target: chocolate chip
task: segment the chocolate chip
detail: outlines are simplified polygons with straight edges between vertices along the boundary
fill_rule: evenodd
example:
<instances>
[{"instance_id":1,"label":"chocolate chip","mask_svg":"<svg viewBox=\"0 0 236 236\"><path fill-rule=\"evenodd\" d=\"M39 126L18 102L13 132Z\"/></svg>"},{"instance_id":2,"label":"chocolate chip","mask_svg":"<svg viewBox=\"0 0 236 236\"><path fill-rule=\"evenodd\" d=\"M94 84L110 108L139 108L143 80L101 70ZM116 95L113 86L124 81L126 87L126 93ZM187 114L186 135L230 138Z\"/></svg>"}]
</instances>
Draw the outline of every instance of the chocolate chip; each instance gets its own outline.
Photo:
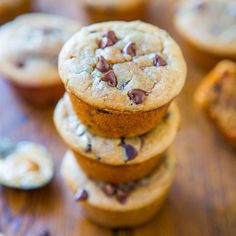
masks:
<instances>
[{"instance_id":1,"label":"chocolate chip","mask_svg":"<svg viewBox=\"0 0 236 236\"><path fill-rule=\"evenodd\" d=\"M147 92L143 90L139 89L133 89L128 92L128 97L137 105L143 103L143 102L145 99L147 95Z\"/></svg>"},{"instance_id":2,"label":"chocolate chip","mask_svg":"<svg viewBox=\"0 0 236 236\"><path fill-rule=\"evenodd\" d=\"M132 145L128 144L122 144L123 149L124 148L127 159L126 157L126 161L130 161L134 159L137 155L137 151L136 150Z\"/></svg>"},{"instance_id":3,"label":"chocolate chip","mask_svg":"<svg viewBox=\"0 0 236 236\"><path fill-rule=\"evenodd\" d=\"M115 186L111 184L106 184L103 186L103 190L105 194L109 197L111 197L115 195L117 190Z\"/></svg>"},{"instance_id":4,"label":"chocolate chip","mask_svg":"<svg viewBox=\"0 0 236 236\"><path fill-rule=\"evenodd\" d=\"M216 83L213 88L215 92L216 93L220 93L222 89L222 85L220 83Z\"/></svg>"},{"instance_id":5,"label":"chocolate chip","mask_svg":"<svg viewBox=\"0 0 236 236\"><path fill-rule=\"evenodd\" d=\"M111 39L110 39L106 37L105 37L101 39L99 43L99 48L102 48L103 49L109 46L112 46L114 44Z\"/></svg>"},{"instance_id":6,"label":"chocolate chip","mask_svg":"<svg viewBox=\"0 0 236 236\"><path fill-rule=\"evenodd\" d=\"M121 189L117 189L116 197L119 202L123 204L126 202L128 197L130 193L127 191Z\"/></svg>"},{"instance_id":7,"label":"chocolate chip","mask_svg":"<svg viewBox=\"0 0 236 236\"><path fill-rule=\"evenodd\" d=\"M86 150L84 151L88 152L91 152L92 150L92 145L90 143L86 146Z\"/></svg>"},{"instance_id":8,"label":"chocolate chip","mask_svg":"<svg viewBox=\"0 0 236 236\"><path fill-rule=\"evenodd\" d=\"M18 61L17 63L16 61L16 65L18 68L22 68L25 67L25 62L23 61Z\"/></svg>"},{"instance_id":9,"label":"chocolate chip","mask_svg":"<svg viewBox=\"0 0 236 236\"><path fill-rule=\"evenodd\" d=\"M160 56L159 55L155 55L154 60L153 58L153 62L154 66L160 67L161 66L166 66L167 64L168 63L164 60L166 59L164 59Z\"/></svg>"},{"instance_id":10,"label":"chocolate chip","mask_svg":"<svg viewBox=\"0 0 236 236\"><path fill-rule=\"evenodd\" d=\"M99 47L103 49L106 47L114 45L117 41L117 38L114 31L109 31L105 34L104 35L102 39L101 39L99 43Z\"/></svg>"},{"instance_id":11,"label":"chocolate chip","mask_svg":"<svg viewBox=\"0 0 236 236\"><path fill-rule=\"evenodd\" d=\"M166 122L167 118L168 120L171 114L171 112L169 111L167 111L163 118L164 122L165 120Z\"/></svg>"},{"instance_id":12,"label":"chocolate chip","mask_svg":"<svg viewBox=\"0 0 236 236\"><path fill-rule=\"evenodd\" d=\"M107 32L104 36L110 39L113 43L114 45L117 41L117 38L114 31L111 30Z\"/></svg>"},{"instance_id":13,"label":"chocolate chip","mask_svg":"<svg viewBox=\"0 0 236 236\"><path fill-rule=\"evenodd\" d=\"M88 196L88 192L84 189L79 189L76 193L74 197L75 200L78 201L83 201L87 200L89 195Z\"/></svg>"},{"instance_id":14,"label":"chocolate chip","mask_svg":"<svg viewBox=\"0 0 236 236\"><path fill-rule=\"evenodd\" d=\"M107 62L103 56L99 56L98 59L98 64L97 62L96 67L99 71L105 73L103 72L108 72L110 70L110 66L108 62Z\"/></svg>"},{"instance_id":15,"label":"chocolate chip","mask_svg":"<svg viewBox=\"0 0 236 236\"><path fill-rule=\"evenodd\" d=\"M109 86L114 87L118 86L117 85L117 79L114 72L112 71L110 71L106 73L101 77L101 80L107 82Z\"/></svg>"},{"instance_id":16,"label":"chocolate chip","mask_svg":"<svg viewBox=\"0 0 236 236\"><path fill-rule=\"evenodd\" d=\"M97 156L96 159L98 161L102 160L101 159L101 157Z\"/></svg>"},{"instance_id":17,"label":"chocolate chip","mask_svg":"<svg viewBox=\"0 0 236 236\"><path fill-rule=\"evenodd\" d=\"M198 10L202 11L206 9L207 5L207 3L201 0L197 1L199 2L196 2L195 9Z\"/></svg>"},{"instance_id":18,"label":"chocolate chip","mask_svg":"<svg viewBox=\"0 0 236 236\"><path fill-rule=\"evenodd\" d=\"M127 54L131 56L132 57L136 56L136 52L137 48L136 44L134 42L130 42L124 47L123 52L125 54Z\"/></svg>"},{"instance_id":19,"label":"chocolate chip","mask_svg":"<svg viewBox=\"0 0 236 236\"><path fill-rule=\"evenodd\" d=\"M51 235L49 231L50 230L44 230L37 235L39 236L50 236Z\"/></svg>"}]
</instances>

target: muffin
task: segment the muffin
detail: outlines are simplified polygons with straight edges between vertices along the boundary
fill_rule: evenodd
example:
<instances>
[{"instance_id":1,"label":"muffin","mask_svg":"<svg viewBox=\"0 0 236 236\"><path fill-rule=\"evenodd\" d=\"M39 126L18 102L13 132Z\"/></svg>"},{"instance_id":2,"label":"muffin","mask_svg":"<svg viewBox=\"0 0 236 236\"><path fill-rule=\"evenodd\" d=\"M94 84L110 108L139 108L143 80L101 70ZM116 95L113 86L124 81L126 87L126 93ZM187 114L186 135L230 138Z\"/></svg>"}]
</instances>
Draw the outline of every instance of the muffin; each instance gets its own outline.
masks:
<instances>
[{"instance_id":1,"label":"muffin","mask_svg":"<svg viewBox=\"0 0 236 236\"><path fill-rule=\"evenodd\" d=\"M30 6L31 0L1 0L0 3L0 24L2 24L12 19L18 15L22 14L29 11L30 10Z\"/></svg>"},{"instance_id":2,"label":"muffin","mask_svg":"<svg viewBox=\"0 0 236 236\"><path fill-rule=\"evenodd\" d=\"M236 64L230 61L224 60L219 63L203 80L200 85L196 93L196 101L198 105L207 115L220 131L232 144L236 145Z\"/></svg>"},{"instance_id":3,"label":"muffin","mask_svg":"<svg viewBox=\"0 0 236 236\"><path fill-rule=\"evenodd\" d=\"M87 127L82 124L73 111L69 98L66 95L58 104L55 110L54 120L57 130L67 145L72 149L77 160L83 170L89 177L111 183L122 183L136 180L146 175L153 170L160 160L163 152L170 146L174 139L179 128L180 118L179 112L176 105L172 104L167 114L160 123L155 128L144 135L130 138L111 139L98 136L88 131Z\"/></svg>"},{"instance_id":4,"label":"muffin","mask_svg":"<svg viewBox=\"0 0 236 236\"><path fill-rule=\"evenodd\" d=\"M112 138L129 137L143 134L156 126L165 115L171 102L180 92L185 82L186 74L186 65L180 49L170 36L164 31L152 25L138 21L133 22L109 22L97 24L85 27L65 44L59 56L59 72L73 105L75 111L82 123L86 125L90 131L98 135Z\"/></svg>"},{"instance_id":5,"label":"muffin","mask_svg":"<svg viewBox=\"0 0 236 236\"><path fill-rule=\"evenodd\" d=\"M73 198L80 203L79 205L82 209L84 215L93 222L106 227L112 228L137 226L146 222L153 218L162 205L165 199L173 179L175 171L175 159L172 153L168 152L163 160L160 164L151 174L140 180L132 183L119 185L112 185L108 183L98 182L88 178L77 163L75 158L71 152L67 152L63 160L61 172L64 179L70 190L75 194Z\"/></svg>"},{"instance_id":6,"label":"muffin","mask_svg":"<svg viewBox=\"0 0 236 236\"><path fill-rule=\"evenodd\" d=\"M99 22L115 20L126 20L128 21L133 20L144 19L147 12L147 8L149 1L149 0L115 0L95 0L97 1L91 0L81 0L81 4L84 9L89 21L94 23Z\"/></svg>"},{"instance_id":7,"label":"muffin","mask_svg":"<svg viewBox=\"0 0 236 236\"><path fill-rule=\"evenodd\" d=\"M177 30L182 37L190 52L198 62L206 66L210 66L222 59L227 58L236 60L236 33L235 29L236 23L236 0L201 0L199 1L182 1L179 5L175 19L175 25Z\"/></svg>"},{"instance_id":8,"label":"muffin","mask_svg":"<svg viewBox=\"0 0 236 236\"><path fill-rule=\"evenodd\" d=\"M10 22L0 28L0 74L25 98L34 104L41 105L46 105L54 103L63 95L64 89L58 74L57 65L58 55L65 41L76 31L80 28L79 24L76 22L59 16L36 13L23 15Z\"/></svg>"}]
</instances>

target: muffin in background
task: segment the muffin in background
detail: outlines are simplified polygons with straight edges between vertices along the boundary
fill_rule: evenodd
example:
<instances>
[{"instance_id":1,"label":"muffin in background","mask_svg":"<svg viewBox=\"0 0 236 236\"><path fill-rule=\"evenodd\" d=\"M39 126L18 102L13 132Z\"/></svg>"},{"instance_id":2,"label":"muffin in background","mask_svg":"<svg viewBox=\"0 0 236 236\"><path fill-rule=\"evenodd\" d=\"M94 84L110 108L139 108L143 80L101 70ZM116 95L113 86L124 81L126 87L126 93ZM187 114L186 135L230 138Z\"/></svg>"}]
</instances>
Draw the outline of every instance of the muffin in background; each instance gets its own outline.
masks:
<instances>
[{"instance_id":1,"label":"muffin in background","mask_svg":"<svg viewBox=\"0 0 236 236\"><path fill-rule=\"evenodd\" d=\"M19 15L27 12L30 10L31 0L1 0L0 3L0 24L2 24L14 18Z\"/></svg>"},{"instance_id":2,"label":"muffin in background","mask_svg":"<svg viewBox=\"0 0 236 236\"><path fill-rule=\"evenodd\" d=\"M189 52L198 63L207 67L210 67L214 65L219 61L225 58L236 60L236 0L206 0L192 1L186 0L188 1L181 1L177 9L175 20L175 25L178 32L188 47Z\"/></svg>"},{"instance_id":3,"label":"muffin in background","mask_svg":"<svg viewBox=\"0 0 236 236\"><path fill-rule=\"evenodd\" d=\"M224 60L217 64L217 65L203 80L197 90L195 98L198 106L203 110L213 123L230 143L236 146L236 63L228 60Z\"/></svg>"},{"instance_id":4,"label":"muffin in background","mask_svg":"<svg viewBox=\"0 0 236 236\"><path fill-rule=\"evenodd\" d=\"M74 33L80 29L80 25L77 21L70 20L60 16L38 13L33 13L20 16L14 20L4 25L0 29L0 73L16 90L24 98L36 105L44 106L55 103L64 93L64 89L59 77L57 66L58 55L65 41Z\"/></svg>"},{"instance_id":5,"label":"muffin in background","mask_svg":"<svg viewBox=\"0 0 236 236\"><path fill-rule=\"evenodd\" d=\"M147 13L147 9L149 2L149 0L95 0L97 1L91 0L81 0L80 3L84 10L87 16L90 23L93 23L106 21L123 20L127 21L134 20L144 20Z\"/></svg>"}]
</instances>

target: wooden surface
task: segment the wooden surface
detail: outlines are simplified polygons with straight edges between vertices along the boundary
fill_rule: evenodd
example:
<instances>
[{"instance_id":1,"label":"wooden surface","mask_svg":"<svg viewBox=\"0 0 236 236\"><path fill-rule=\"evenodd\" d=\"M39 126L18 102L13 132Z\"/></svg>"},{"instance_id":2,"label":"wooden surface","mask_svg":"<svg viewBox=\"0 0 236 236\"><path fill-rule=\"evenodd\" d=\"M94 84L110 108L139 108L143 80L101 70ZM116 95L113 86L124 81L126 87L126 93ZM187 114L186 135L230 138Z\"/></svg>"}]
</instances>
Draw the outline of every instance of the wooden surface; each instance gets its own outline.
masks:
<instances>
[{"instance_id":1,"label":"wooden surface","mask_svg":"<svg viewBox=\"0 0 236 236\"><path fill-rule=\"evenodd\" d=\"M157 217L150 223L136 229L128 230L107 230L96 226L81 217L80 213L70 193L67 192L59 173L60 162L66 148L57 134L52 121L52 110L37 110L23 103L1 79L0 82L0 136L7 136L16 140L32 140L46 145L52 154L56 165L56 177L50 185L43 189L25 192L2 188L0 190L0 230L8 236L36 236L45 230L49 230L52 236L108 236L113 235L126 236L176 236L213 236L217 235L228 236L236 236L236 152L226 144L194 105L193 98L194 91L202 75L207 73L192 62L191 56L185 55L189 65L189 71L187 83L178 101L182 114L182 126L174 144L178 160L177 176L166 203ZM149 21L167 29L175 38L175 33L171 25L172 9L174 0L163 0L153 5ZM38 8L51 12L55 12L79 19L81 16L76 5L65 3L70 1L43 0Z\"/></svg>"}]
</instances>

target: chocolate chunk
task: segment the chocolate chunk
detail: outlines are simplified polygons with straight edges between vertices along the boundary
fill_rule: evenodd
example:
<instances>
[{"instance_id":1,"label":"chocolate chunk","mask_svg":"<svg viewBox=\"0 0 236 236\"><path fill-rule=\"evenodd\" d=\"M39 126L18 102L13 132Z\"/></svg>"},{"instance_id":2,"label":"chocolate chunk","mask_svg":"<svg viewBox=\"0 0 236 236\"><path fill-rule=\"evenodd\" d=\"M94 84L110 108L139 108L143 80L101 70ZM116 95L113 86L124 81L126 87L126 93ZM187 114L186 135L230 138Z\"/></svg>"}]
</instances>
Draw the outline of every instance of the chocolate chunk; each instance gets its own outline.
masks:
<instances>
[{"instance_id":1,"label":"chocolate chunk","mask_svg":"<svg viewBox=\"0 0 236 236\"><path fill-rule=\"evenodd\" d=\"M139 89L133 89L128 92L128 97L137 105L143 103L143 102L148 94L147 93L146 91Z\"/></svg>"},{"instance_id":2,"label":"chocolate chunk","mask_svg":"<svg viewBox=\"0 0 236 236\"><path fill-rule=\"evenodd\" d=\"M18 68L22 68L25 67L25 62L23 61L18 61L17 63L16 61L16 65Z\"/></svg>"},{"instance_id":3,"label":"chocolate chunk","mask_svg":"<svg viewBox=\"0 0 236 236\"><path fill-rule=\"evenodd\" d=\"M98 64L97 62L96 67L99 71L105 73L103 72L108 72L110 70L110 66L103 56L99 56L98 59Z\"/></svg>"},{"instance_id":4,"label":"chocolate chunk","mask_svg":"<svg viewBox=\"0 0 236 236\"><path fill-rule=\"evenodd\" d=\"M129 192L122 189L117 189L116 197L119 202L123 204L127 201L127 197L128 198L130 193Z\"/></svg>"},{"instance_id":5,"label":"chocolate chunk","mask_svg":"<svg viewBox=\"0 0 236 236\"><path fill-rule=\"evenodd\" d=\"M83 201L87 200L89 195L88 196L88 192L84 189L79 189L76 193L74 197L75 200L78 201Z\"/></svg>"},{"instance_id":6,"label":"chocolate chunk","mask_svg":"<svg viewBox=\"0 0 236 236\"><path fill-rule=\"evenodd\" d=\"M118 86L117 85L117 79L114 72L112 70L104 74L101 78L101 80L107 82L109 86L114 87Z\"/></svg>"},{"instance_id":7,"label":"chocolate chunk","mask_svg":"<svg viewBox=\"0 0 236 236\"><path fill-rule=\"evenodd\" d=\"M132 145L128 144L122 144L123 149L124 148L126 156L127 157L126 160L127 161L133 160L137 155L137 151L136 150Z\"/></svg>"},{"instance_id":8,"label":"chocolate chunk","mask_svg":"<svg viewBox=\"0 0 236 236\"><path fill-rule=\"evenodd\" d=\"M113 43L114 45L117 41L117 38L114 31L111 30L107 32L104 36L110 39Z\"/></svg>"},{"instance_id":9,"label":"chocolate chunk","mask_svg":"<svg viewBox=\"0 0 236 236\"><path fill-rule=\"evenodd\" d=\"M125 54L127 54L131 56L132 57L136 56L136 52L137 48L136 44L134 42L130 42L124 47L123 52Z\"/></svg>"},{"instance_id":10,"label":"chocolate chunk","mask_svg":"<svg viewBox=\"0 0 236 236\"><path fill-rule=\"evenodd\" d=\"M110 197L114 196L115 195L117 190L115 186L111 184L106 184L103 186L103 190L106 195Z\"/></svg>"},{"instance_id":11,"label":"chocolate chunk","mask_svg":"<svg viewBox=\"0 0 236 236\"><path fill-rule=\"evenodd\" d=\"M167 64L168 63L164 60L166 59L164 59L160 56L159 55L155 55L154 60L153 58L153 62L154 66L160 67L161 66L166 66Z\"/></svg>"},{"instance_id":12,"label":"chocolate chunk","mask_svg":"<svg viewBox=\"0 0 236 236\"><path fill-rule=\"evenodd\" d=\"M44 230L37 235L39 236L50 236L51 235L49 231L50 230Z\"/></svg>"},{"instance_id":13,"label":"chocolate chunk","mask_svg":"<svg viewBox=\"0 0 236 236\"><path fill-rule=\"evenodd\" d=\"M92 150L92 145L89 143L87 146L85 151L87 152L91 152Z\"/></svg>"},{"instance_id":14,"label":"chocolate chunk","mask_svg":"<svg viewBox=\"0 0 236 236\"><path fill-rule=\"evenodd\" d=\"M101 39L99 43L99 48L102 48L103 49L109 46L112 46L114 44L111 39L110 39L106 37L105 37Z\"/></svg>"},{"instance_id":15,"label":"chocolate chunk","mask_svg":"<svg viewBox=\"0 0 236 236\"><path fill-rule=\"evenodd\" d=\"M114 45L117 41L117 38L114 32L115 31L108 31L103 37L100 41L99 43L99 47L103 49L109 46L110 46Z\"/></svg>"}]
</instances>

